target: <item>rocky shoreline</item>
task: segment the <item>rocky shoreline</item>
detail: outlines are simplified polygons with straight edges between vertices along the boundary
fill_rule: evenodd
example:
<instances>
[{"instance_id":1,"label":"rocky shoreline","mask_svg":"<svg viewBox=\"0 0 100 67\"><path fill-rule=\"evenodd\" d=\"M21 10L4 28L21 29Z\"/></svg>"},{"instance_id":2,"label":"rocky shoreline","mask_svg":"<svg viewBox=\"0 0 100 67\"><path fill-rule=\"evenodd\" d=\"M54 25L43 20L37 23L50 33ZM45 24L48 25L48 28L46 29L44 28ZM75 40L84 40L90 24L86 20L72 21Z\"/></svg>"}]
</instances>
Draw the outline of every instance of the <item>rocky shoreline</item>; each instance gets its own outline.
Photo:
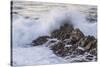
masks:
<instances>
[{"instance_id":1,"label":"rocky shoreline","mask_svg":"<svg viewBox=\"0 0 100 67\"><path fill-rule=\"evenodd\" d=\"M45 46L50 48L53 52L55 54L60 57L62 57L68 59L68 56L70 56L70 58L74 58L78 56L85 56L85 59L77 60L77 59L71 62L85 62L94 61L92 60L97 61L97 39L93 36L90 35L86 36L85 36L79 28L74 29L73 25L67 23L63 25L59 28L61 29L59 29L52 31L50 36L41 36L36 39L32 41L31 45L33 46L37 46L41 45L46 44Z\"/></svg>"}]
</instances>

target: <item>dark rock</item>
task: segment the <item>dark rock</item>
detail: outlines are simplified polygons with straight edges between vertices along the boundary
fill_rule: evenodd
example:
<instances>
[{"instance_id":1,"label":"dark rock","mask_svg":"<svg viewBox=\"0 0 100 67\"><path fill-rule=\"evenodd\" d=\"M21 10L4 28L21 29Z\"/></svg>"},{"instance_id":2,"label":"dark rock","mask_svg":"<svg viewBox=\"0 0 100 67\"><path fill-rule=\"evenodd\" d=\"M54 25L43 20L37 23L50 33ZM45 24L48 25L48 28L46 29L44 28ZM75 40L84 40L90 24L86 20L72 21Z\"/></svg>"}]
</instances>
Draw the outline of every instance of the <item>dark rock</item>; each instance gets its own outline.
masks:
<instances>
[{"instance_id":1,"label":"dark rock","mask_svg":"<svg viewBox=\"0 0 100 67\"><path fill-rule=\"evenodd\" d=\"M93 56L97 56L97 48L93 48L95 49L90 50L90 54L95 55Z\"/></svg>"},{"instance_id":2,"label":"dark rock","mask_svg":"<svg viewBox=\"0 0 100 67\"><path fill-rule=\"evenodd\" d=\"M61 29L56 30L51 33L51 37L56 38L60 40L68 39L70 37L70 33L71 33L73 29L73 25L69 24L64 24L64 25L59 28Z\"/></svg>"},{"instance_id":3,"label":"dark rock","mask_svg":"<svg viewBox=\"0 0 100 67\"><path fill-rule=\"evenodd\" d=\"M57 41L53 40L51 41L49 42L51 43L55 43Z\"/></svg>"},{"instance_id":4,"label":"dark rock","mask_svg":"<svg viewBox=\"0 0 100 67\"><path fill-rule=\"evenodd\" d=\"M64 49L66 56L72 55L73 51L77 48L73 46L69 46L71 47L65 47Z\"/></svg>"},{"instance_id":5,"label":"dark rock","mask_svg":"<svg viewBox=\"0 0 100 67\"><path fill-rule=\"evenodd\" d=\"M69 24L68 25L67 23L63 25L59 28L61 29L53 30L55 31L51 32L51 36L41 36L37 38L38 39L32 41L32 45L34 46L41 45L45 43L47 44L46 46L50 48L54 53L55 54L58 56L63 57L70 56L72 58L76 57L80 55L81 55L85 56L84 55L87 51L89 54L97 56L97 39L93 36L86 36L80 31L81 30L77 28L75 29L74 30L73 25ZM86 56L86 59L78 60L74 61L77 62L84 62L88 60L89 61L90 61L94 58L91 56Z\"/></svg>"},{"instance_id":6,"label":"dark rock","mask_svg":"<svg viewBox=\"0 0 100 67\"><path fill-rule=\"evenodd\" d=\"M73 50L73 55L83 55L85 52L85 50L77 49L74 51Z\"/></svg>"},{"instance_id":7,"label":"dark rock","mask_svg":"<svg viewBox=\"0 0 100 67\"><path fill-rule=\"evenodd\" d=\"M85 41L85 45L83 46L85 46L91 41L95 40L95 37L93 36L86 36Z\"/></svg>"},{"instance_id":8,"label":"dark rock","mask_svg":"<svg viewBox=\"0 0 100 67\"><path fill-rule=\"evenodd\" d=\"M87 55L89 56L85 56L88 57L93 58L93 55Z\"/></svg>"},{"instance_id":9,"label":"dark rock","mask_svg":"<svg viewBox=\"0 0 100 67\"><path fill-rule=\"evenodd\" d=\"M39 37L35 40L32 41L32 45L34 46L41 45L47 42L49 37L50 36L43 36Z\"/></svg>"},{"instance_id":10,"label":"dark rock","mask_svg":"<svg viewBox=\"0 0 100 67\"><path fill-rule=\"evenodd\" d=\"M73 63L78 62L89 62L87 60L83 59L81 60L76 60L72 61L72 63L75 62Z\"/></svg>"},{"instance_id":11,"label":"dark rock","mask_svg":"<svg viewBox=\"0 0 100 67\"><path fill-rule=\"evenodd\" d=\"M94 48L96 48L96 44L97 42L94 36L89 36L85 37L85 39L83 41L83 45L82 45L85 49L89 51Z\"/></svg>"},{"instance_id":12,"label":"dark rock","mask_svg":"<svg viewBox=\"0 0 100 67\"><path fill-rule=\"evenodd\" d=\"M73 46L70 46L66 47L64 43L60 42L58 42L58 43L52 46L51 47L51 51L52 49L54 53L58 56L64 57L67 56L71 55L73 52L77 47Z\"/></svg>"},{"instance_id":13,"label":"dark rock","mask_svg":"<svg viewBox=\"0 0 100 67\"><path fill-rule=\"evenodd\" d=\"M67 43L65 42L70 42L72 40L68 39L66 39L61 42Z\"/></svg>"},{"instance_id":14,"label":"dark rock","mask_svg":"<svg viewBox=\"0 0 100 67\"><path fill-rule=\"evenodd\" d=\"M96 39L92 41L88 44L91 44L90 50L97 49L97 40Z\"/></svg>"},{"instance_id":15,"label":"dark rock","mask_svg":"<svg viewBox=\"0 0 100 67\"><path fill-rule=\"evenodd\" d=\"M78 43L78 45L82 47L87 51L89 52L91 50L95 48L97 48L97 41L94 36L88 36L81 38Z\"/></svg>"},{"instance_id":16,"label":"dark rock","mask_svg":"<svg viewBox=\"0 0 100 67\"><path fill-rule=\"evenodd\" d=\"M64 56L65 52L64 51L64 46L66 45L60 42L58 42L58 43L52 46L51 47L51 51L52 49L54 53L59 56Z\"/></svg>"},{"instance_id":17,"label":"dark rock","mask_svg":"<svg viewBox=\"0 0 100 67\"><path fill-rule=\"evenodd\" d=\"M83 47L84 45L85 37L84 37L80 39L77 44L79 45L77 46Z\"/></svg>"},{"instance_id":18,"label":"dark rock","mask_svg":"<svg viewBox=\"0 0 100 67\"><path fill-rule=\"evenodd\" d=\"M55 39L51 39L49 40L48 41L48 42L46 46L46 47L50 47L54 45L59 42L61 42Z\"/></svg>"},{"instance_id":19,"label":"dark rock","mask_svg":"<svg viewBox=\"0 0 100 67\"><path fill-rule=\"evenodd\" d=\"M88 55L87 57L86 55L86 59L90 61L93 60L93 56L92 55Z\"/></svg>"},{"instance_id":20,"label":"dark rock","mask_svg":"<svg viewBox=\"0 0 100 67\"><path fill-rule=\"evenodd\" d=\"M70 36L71 41L70 44L76 44L80 39L84 37L84 35L78 28L74 30L73 30Z\"/></svg>"},{"instance_id":21,"label":"dark rock","mask_svg":"<svg viewBox=\"0 0 100 67\"><path fill-rule=\"evenodd\" d=\"M85 49L89 50L89 51L95 48L98 48L96 46L96 44L97 46L96 41L92 41L86 45Z\"/></svg>"}]
</instances>

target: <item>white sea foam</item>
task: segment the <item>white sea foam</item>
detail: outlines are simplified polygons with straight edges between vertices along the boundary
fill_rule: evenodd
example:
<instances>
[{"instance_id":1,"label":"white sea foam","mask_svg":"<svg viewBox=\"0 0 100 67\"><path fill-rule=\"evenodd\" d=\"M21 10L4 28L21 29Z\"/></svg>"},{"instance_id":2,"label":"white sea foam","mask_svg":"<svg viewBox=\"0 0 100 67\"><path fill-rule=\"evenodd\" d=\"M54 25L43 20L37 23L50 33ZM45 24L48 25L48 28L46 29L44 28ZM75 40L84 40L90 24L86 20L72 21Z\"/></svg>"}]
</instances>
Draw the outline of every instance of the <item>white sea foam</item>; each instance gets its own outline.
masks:
<instances>
[{"instance_id":1,"label":"white sea foam","mask_svg":"<svg viewBox=\"0 0 100 67\"><path fill-rule=\"evenodd\" d=\"M14 66L19 65L31 65L44 64L51 64L64 63L68 61L66 61L60 57L58 57L54 54L53 53L51 50L46 47L42 46L34 46L36 47L24 48L19 48L13 49L13 62Z\"/></svg>"},{"instance_id":2,"label":"white sea foam","mask_svg":"<svg viewBox=\"0 0 100 67\"><path fill-rule=\"evenodd\" d=\"M79 57L73 59L73 58L66 59L66 62L65 60L54 55L51 50L47 47L42 46L30 47L26 47L26 48L22 46L24 46L30 44L34 39L40 36L46 35L50 35L50 32L56 29L59 29L61 25L65 23L65 22L62 21L71 21L66 23L68 23L73 24L74 28L78 28L86 35L92 35L96 37L96 29L97 23L88 23L88 22L85 18L85 17L84 13L82 13L75 8L76 9L69 8L65 9L59 8L51 10L49 13L48 13L42 17L38 20L36 20L28 18L27 19L22 16L18 15L13 15L13 29L12 27L13 31L13 44L11 45L15 46L13 48L13 59L14 65L25 65L42 64L63 63L71 62L76 59L82 59L80 55Z\"/></svg>"},{"instance_id":3,"label":"white sea foam","mask_svg":"<svg viewBox=\"0 0 100 67\"><path fill-rule=\"evenodd\" d=\"M27 44L32 43L30 42L39 36L45 35L49 35L51 31L56 30L54 29L59 29L62 24L65 23L62 21L70 21L70 23L74 25L75 28L79 28L85 35L91 35L96 36L96 29L97 23L88 23L88 21L86 19L84 14L80 12L76 9L68 9L56 8L58 9L54 9L48 13L49 14L43 16L43 17L36 21L37 20L27 19L21 16L17 16L13 15L15 16L13 19L13 45L16 46L14 45L18 45L20 46L24 44L24 45Z\"/></svg>"}]
</instances>

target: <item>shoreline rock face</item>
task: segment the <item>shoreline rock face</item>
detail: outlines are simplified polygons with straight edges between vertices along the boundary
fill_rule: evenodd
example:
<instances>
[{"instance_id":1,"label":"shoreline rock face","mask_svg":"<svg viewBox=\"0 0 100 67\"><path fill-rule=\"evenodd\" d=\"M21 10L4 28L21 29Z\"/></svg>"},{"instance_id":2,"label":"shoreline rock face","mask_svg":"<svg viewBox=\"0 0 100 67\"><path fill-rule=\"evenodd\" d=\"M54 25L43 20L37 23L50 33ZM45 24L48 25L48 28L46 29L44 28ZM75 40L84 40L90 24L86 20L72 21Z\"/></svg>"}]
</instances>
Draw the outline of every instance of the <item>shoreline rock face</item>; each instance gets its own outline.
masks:
<instances>
[{"instance_id":1,"label":"shoreline rock face","mask_svg":"<svg viewBox=\"0 0 100 67\"><path fill-rule=\"evenodd\" d=\"M34 46L41 45L48 41L47 38L51 38L48 36L40 36L40 37L32 41L32 45Z\"/></svg>"},{"instance_id":2,"label":"shoreline rock face","mask_svg":"<svg viewBox=\"0 0 100 67\"><path fill-rule=\"evenodd\" d=\"M86 36L82 33L80 29L76 28L75 30L73 26L74 25L68 24L64 24L64 25L59 28L61 29L53 30L55 31L51 32L51 36L43 36L39 37L35 40L32 41L32 45L35 46L42 45L48 42L49 42L48 45L48 46L53 52L55 54L60 57L65 57L69 56L72 57L76 57L80 55L83 55L84 57L85 53L91 54L85 57L87 58L81 60L76 60L78 63L78 61L81 62L83 61L84 63L85 59L87 60L85 61L89 61L93 60L93 57L91 56L96 56L97 59L97 39L93 36L90 35ZM49 41L49 39L58 39L56 40L52 41L54 40ZM96 58L95 61L97 60Z\"/></svg>"},{"instance_id":3,"label":"shoreline rock face","mask_svg":"<svg viewBox=\"0 0 100 67\"><path fill-rule=\"evenodd\" d=\"M61 40L68 39L71 34L72 30L74 29L73 26L74 25L68 24L64 24L64 25L59 28L61 29L55 30L51 33L51 37L56 38L59 40Z\"/></svg>"}]
</instances>

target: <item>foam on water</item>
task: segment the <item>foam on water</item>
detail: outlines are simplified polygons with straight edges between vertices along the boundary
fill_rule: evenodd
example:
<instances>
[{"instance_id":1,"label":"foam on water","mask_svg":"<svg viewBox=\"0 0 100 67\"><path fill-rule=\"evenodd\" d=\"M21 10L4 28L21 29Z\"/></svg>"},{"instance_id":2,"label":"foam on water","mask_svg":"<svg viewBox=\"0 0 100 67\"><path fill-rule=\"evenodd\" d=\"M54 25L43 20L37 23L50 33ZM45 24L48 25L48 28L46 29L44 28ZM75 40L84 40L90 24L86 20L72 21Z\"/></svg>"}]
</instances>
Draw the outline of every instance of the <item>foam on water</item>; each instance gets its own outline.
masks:
<instances>
[{"instance_id":1,"label":"foam on water","mask_svg":"<svg viewBox=\"0 0 100 67\"><path fill-rule=\"evenodd\" d=\"M51 64L64 63L68 61L66 61L60 57L58 57L54 54L53 53L51 50L46 47L40 46L35 46L37 47L23 48L19 48L13 49L13 60L14 64L13 62L14 66L19 65L31 65L44 64Z\"/></svg>"},{"instance_id":2,"label":"foam on water","mask_svg":"<svg viewBox=\"0 0 100 67\"><path fill-rule=\"evenodd\" d=\"M14 47L16 45L20 46L24 44L24 45L27 44L31 43L31 41L40 36L47 35L49 35L51 31L56 30L54 29L59 29L61 25L65 23L65 22L62 21L67 21L67 23L69 23L73 24L75 28L79 28L85 35L92 35L96 37L96 29L97 23L89 23L86 19L84 14L80 12L76 9L68 9L56 8L58 9L54 9L51 11L46 15L45 15L41 18L39 20L27 19L21 16L17 16L13 15L15 16L13 19L13 43Z\"/></svg>"},{"instance_id":3,"label":"foam on water","mask_svg":"<svg viewBox=\"0 0 100 67\"><path fill-rule=\"evenodd\" d=\"M69 59L65 61L65 60L54 55L51 50L47 47L43 46L30 47L26 47L26 48L22 46L29 45L32 41L33 40L40 36L46 35L50 35L50 32L56 29L59 29L62 24L67 23L73 24L74 28L78 28L86 35L91 35L96 36L96 29L97 23L90 23L85 19L85 15L77 10L78 9L66 9L59 8L51 10L48 14L44 15L43 17L38 20L31 19L29 18L27 19L22 16L18 15L13 15L13 29L12 27L13 33L13 59L14 65L24 65L41 64L63 63L72 62L73 60L78 58L78 60L80 56L76 58ZM62 22L65 21L67 22Z\"/></svg>"}]
</instances>

